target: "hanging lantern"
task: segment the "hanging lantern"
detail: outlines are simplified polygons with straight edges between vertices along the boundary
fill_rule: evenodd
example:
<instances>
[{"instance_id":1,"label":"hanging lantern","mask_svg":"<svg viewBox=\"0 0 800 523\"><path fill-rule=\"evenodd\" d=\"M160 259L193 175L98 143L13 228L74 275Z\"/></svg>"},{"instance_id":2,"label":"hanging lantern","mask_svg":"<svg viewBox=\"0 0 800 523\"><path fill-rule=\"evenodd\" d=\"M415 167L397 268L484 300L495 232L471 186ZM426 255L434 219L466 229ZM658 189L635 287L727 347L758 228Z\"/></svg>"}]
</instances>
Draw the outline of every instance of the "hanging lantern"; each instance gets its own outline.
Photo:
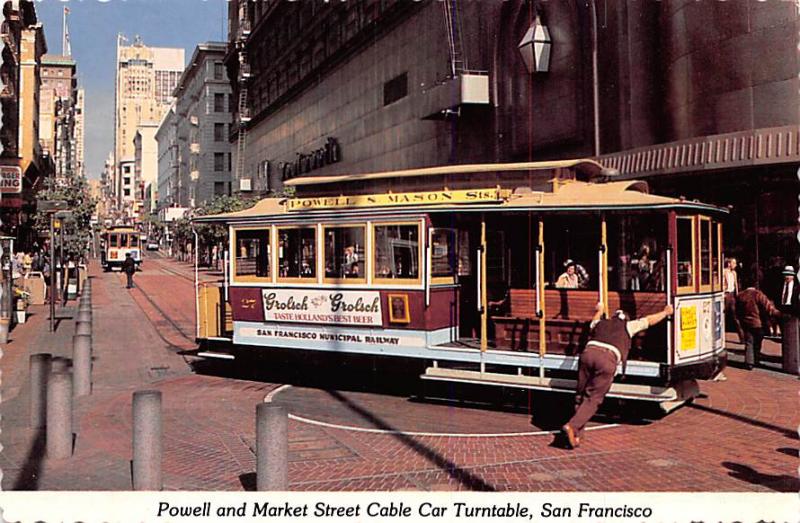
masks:
<instances>
[{"instance_id":1,"label":"hanging lantern","mask_svg":"<svg viewBox=\"0 0 800 523\"><path fill-rule=\"evenodd\" d=\"M518 47L529 73L544 72L549 72L549 67L552 42L547 26L542 24L539 16L537 16L525 34Z\"/></svg>"}]
</instances>

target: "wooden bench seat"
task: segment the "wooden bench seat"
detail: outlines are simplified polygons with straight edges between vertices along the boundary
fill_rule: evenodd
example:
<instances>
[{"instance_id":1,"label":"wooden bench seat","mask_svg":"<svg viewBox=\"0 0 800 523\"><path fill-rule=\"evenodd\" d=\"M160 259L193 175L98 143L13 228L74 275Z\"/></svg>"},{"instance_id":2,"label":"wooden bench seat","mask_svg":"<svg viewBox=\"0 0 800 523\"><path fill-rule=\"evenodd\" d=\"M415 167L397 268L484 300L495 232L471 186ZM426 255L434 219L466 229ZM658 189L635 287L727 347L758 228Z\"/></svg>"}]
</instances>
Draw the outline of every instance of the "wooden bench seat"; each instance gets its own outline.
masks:
<instances>
[{"instance_id":1,"label":"wooden bench seat","mask_svg":"<svg viewBox=\"0 0 800 523\"><path fill-rule=\"evenodd\" d=\"M548 353L572 355L577 354L589 339L589 324L594 314L598 298L597 291L552 289L545 289L546 349ZM536 289L510 289L508 309L504 314L490 317L489 338L498 349L509 349L515 351L538 351L539 333L539 319L536 315ZM634 317L640 317L661 310L666 300L664 293L626 292L609 292L609 310L623 309Z\"/></svg>"}]
</instances>

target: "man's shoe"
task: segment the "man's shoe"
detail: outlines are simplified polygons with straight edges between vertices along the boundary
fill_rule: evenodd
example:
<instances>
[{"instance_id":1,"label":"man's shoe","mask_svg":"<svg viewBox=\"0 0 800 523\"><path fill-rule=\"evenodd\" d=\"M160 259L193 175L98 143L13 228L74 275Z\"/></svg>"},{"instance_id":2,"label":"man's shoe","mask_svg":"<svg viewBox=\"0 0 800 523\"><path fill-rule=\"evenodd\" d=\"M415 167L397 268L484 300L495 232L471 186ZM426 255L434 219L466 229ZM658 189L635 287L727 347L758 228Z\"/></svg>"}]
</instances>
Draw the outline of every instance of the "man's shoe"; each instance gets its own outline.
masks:
<instances>
[{"instance_id":1,"label":"man's shoe","mask_svg":"<svg viewBox=\"0 0 800 523\"><path fill-rule=\"evenodd\" d=\"M569 425L567 424L562 427L562 432L566 438L571 448L576 448L580 445L580 440L575 433L574 429Z\"/></svg>"},{"instance_id":2,"label":"man's shoe","mask_svg":"<svg viewBox=\"0 0 800 523\"><path fill-rule=\"evenodd\" d=\"M754 366L755 365L749 364L745 364L745 366L746 370L750 371L753 370Z\"/></svg>"}]
</instances>

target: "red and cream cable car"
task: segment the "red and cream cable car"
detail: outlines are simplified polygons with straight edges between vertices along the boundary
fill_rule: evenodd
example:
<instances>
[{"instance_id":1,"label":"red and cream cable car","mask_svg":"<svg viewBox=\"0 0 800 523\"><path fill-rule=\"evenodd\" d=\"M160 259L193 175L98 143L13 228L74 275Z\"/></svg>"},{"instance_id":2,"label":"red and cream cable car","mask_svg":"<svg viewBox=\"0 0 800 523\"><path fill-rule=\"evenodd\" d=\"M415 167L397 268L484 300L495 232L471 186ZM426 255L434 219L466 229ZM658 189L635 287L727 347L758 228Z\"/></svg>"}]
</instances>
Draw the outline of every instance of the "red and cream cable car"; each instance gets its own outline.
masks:
<instances>
[{"instance_id":1,"label":"red and cream cable car","mask_svg":"<svg viewBox=\"0 0 800 523\"><path fill-rule=\"evenodd\" d=\"M286 183L297 188L297 197L264 199L248 210L198 218L195 222L228 224L231 250L222 286L198 285L198 339L230 339L233 351L256 347L366 354L426 360L430 363L422 378L570 392L576 387L577 355L588 339L588 324L598 301L610 312L621 308L635 318L659 311L669 302L675 307L675 316L636 338L623 382L614 383L610 396L675 404L697 393L696 379L713 378L726 364L721 268L722 222L727 210L710 205L649 194L646 182L630 180L617 181L592 160L529 163L460 165L380 173L297 178ZM575 267L578 278L560 279L569 266Z\"/></svg>"}]
</instances>

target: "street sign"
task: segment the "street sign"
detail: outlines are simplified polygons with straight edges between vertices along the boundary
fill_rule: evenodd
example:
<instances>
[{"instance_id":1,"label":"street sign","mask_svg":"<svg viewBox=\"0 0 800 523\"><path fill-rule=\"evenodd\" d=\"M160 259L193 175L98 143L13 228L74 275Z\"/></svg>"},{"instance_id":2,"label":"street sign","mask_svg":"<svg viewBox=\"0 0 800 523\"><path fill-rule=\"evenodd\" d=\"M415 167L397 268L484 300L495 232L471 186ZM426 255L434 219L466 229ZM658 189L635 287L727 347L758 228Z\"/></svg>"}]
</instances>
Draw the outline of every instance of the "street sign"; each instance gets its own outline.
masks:
<instances>
[{"instance_id":1,"label":"street sign","mask_svg":"<svg viewBox=\"0 0 800 523\"><path fill-rule=\"evenodd\" d=\"M37 203L37 208L44 212L55 212L61 210L67 209L67 202L62 200L39 200Z\"/></svg>"},{"instance_id":2,"label":"street sign","mask_svg":"<svg viewBox=\"0 0 800 523\"><path fill-rule=\"evenodd\" d=\"M0 193L5 194L17 194L22 192L22 169L18 166L0 166Z\"/></svg>"}]
</instances>

